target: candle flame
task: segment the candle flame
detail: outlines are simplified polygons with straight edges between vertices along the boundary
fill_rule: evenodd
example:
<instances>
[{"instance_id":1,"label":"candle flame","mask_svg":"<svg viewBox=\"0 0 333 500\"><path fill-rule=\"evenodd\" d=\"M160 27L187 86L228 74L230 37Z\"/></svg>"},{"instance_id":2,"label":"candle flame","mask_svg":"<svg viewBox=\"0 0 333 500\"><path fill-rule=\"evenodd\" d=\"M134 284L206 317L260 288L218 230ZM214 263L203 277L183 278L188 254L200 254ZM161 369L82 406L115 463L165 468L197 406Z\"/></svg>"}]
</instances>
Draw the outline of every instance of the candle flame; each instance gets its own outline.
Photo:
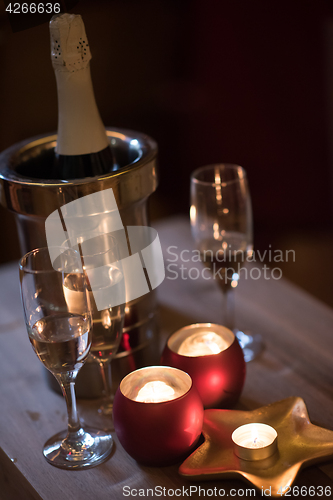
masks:
<instances>
[{"instance_id":1,"label":"candle flame","mask_svg":"<svg viewBox=\"0 0 333 500\"><path fill-rule=\"evenodd\" d=\"M254 444L256 444L258 439L258 430L256 426L252 426L251 431L251 436Z\"/></svg>"},{"instance_id":2,"label":"candle flame","mask_svg":"<svg viewBox=\"0 0 333 500\"><path fill-rule=\"evenodd\" d=\"M260 431L256 425L252 425L251 430L251 440L248 446L250 448L261 448L268 445L266 438Z\"/></svg>"},{"instance_id":3,"label":"candle flame","mask_svg":"<svg viewBox=\"0 0 333 500\"><path fill-rule=\"evenodd\" d=\"M110 310L108 309L103 310L101 314L101 318L103 327L106 329L110 328L111 326L111 307Z\"/></svg>"},{"instance_id":4,"label":"candle flame","mask_svg":"<svg viewBox=\"0 0 333 500\"><path fill-rule=\"evenodd\" d=\"M186 338L181 344L178 350L179 355L191 356L191 357L217 354L228 347L228 343L219 335L214 332L200 332L192 335Z\"/></svg>"},{"instance_id":5,"label":"candle flame","mask_svg":"<svg viewBox=\"0 0 333 500\"><path fill-rule=\"evenodd\" d=\"M173 388L165 382L161 381L150 381L145 384L138 392L137 397L136 395L135 401L147 403L156 403L160 402L169 401L175 398L175 392Z\"/></svg>"},{"instance_id":6,"label":"candle flame","mask_svg":"<svg viewBox=\"0 0 333 500\"><path fill-rule=\"evenodd\" d=\"M192 224L194 225L196 222L196 207L193 205L191 205L190 210L190 219Z\"/></svg>"}]
</instances>

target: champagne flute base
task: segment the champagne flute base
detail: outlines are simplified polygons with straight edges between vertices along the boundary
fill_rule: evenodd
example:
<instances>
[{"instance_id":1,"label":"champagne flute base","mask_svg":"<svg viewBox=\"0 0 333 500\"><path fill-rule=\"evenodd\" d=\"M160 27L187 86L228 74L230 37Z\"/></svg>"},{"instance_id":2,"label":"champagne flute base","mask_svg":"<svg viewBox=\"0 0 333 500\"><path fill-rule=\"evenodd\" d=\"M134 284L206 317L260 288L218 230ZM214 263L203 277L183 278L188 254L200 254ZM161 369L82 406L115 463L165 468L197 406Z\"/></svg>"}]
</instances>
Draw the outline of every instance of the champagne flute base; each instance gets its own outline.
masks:
<instances>
[{"instance_id":1,"label":"champagne flute base","mask_svg":"<svg viewBox=\"0 0 333 500\"><path fill-rule=\"evenodd\" d=\"M247 333L237 329L233 329L233 333L234 333L243 351L245 362L249 362L257 358L263 349L264 345L262 340L262 336L259 334L253 334Z\"/></svg>"},{"instance_id":2,"label":"champagne flute base","mask_svg":"<svg viewBox=\"0 0 333 500\"><path fill-rule=\"evenodd\" d=\"M107 460L110 456L113 444L113 439L111 434L107 432L93 428L85 428L82 433L79 440L74 442L66 440L68 435L67 431L61 431L46 442L43 449L44 456L49 463L54 466L59 468L77 470L90 468L98 465Z\"/></svg>"}]
</instances>

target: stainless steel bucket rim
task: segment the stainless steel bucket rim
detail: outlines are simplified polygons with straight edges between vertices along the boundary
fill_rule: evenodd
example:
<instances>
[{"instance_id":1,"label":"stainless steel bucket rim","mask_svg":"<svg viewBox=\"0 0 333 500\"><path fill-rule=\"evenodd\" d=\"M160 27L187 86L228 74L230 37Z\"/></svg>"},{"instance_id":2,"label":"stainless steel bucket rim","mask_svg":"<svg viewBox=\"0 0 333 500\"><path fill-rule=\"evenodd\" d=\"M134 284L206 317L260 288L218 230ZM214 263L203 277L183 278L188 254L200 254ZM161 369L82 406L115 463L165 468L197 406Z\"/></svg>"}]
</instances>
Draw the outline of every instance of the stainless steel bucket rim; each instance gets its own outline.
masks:
<instances>
[{"instance_id":1,"label":"stainless steel bucket rim","mask_svg":"<svg viewBox=\"0 0 333 500\"><path fill-rule=\"evenodd\" d=\"M133 143L133 149L137 149L139 156L135 160L123 167L118 171L99 176L82 179L62 180L54 180L34 179L18 174L14 168L25 152L30 151L42 145L48 145L47 149L56 148L57 133L49 133L36 136L20 142L4 150L0 155L0 179L8 181L33 185L49 185L58 186L78 184L85 184L100 180L105 180L111 177L123 176L149 162L153 159L157 151L157 143L149 135L128 129L114 128L107 127L106 132L112 147L114 139L124 142L131 143L136 142L137 147L135 148ZM7 166L10 162L10 167Z\"/></svg>"},{"instance_id":2,"label":"stainless steel bucket rim","mask_svg":"<svg viewBox=\"0 0 333 500\"><path fill-rule=\"evenodd\" d=\"M127 129L116 129L106 128L107 134L121 166L120 170L100 176L72 180L68 181L48 180L40 178L25 177L15 170L19 165L32 158L36 157L44 151L53 149L56 144L56 135L46 134L20 142L7 149L0 154L0 204L12 211L25 216L46 217L59 207L59 196L63 200L61 204L67 203L73 200L95 192L112 188L119 207L126 207L146 199L151 193L155 191L158 183L157 172L157 145L155 141L145 134Z\"/></svg>"}]
</instances>

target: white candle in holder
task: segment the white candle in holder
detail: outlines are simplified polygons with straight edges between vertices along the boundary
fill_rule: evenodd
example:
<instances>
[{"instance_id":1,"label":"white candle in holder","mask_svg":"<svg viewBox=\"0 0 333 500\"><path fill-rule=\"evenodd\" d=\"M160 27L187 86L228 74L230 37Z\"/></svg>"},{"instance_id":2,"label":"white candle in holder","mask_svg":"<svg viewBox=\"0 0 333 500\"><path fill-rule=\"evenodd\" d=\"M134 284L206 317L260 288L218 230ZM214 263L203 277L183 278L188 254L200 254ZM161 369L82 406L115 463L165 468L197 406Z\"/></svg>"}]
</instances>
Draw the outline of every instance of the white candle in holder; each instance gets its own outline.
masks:
<instances>
[{"instance_id":1,"label":"white candle in holder","mask_svg":"<svg viewBox=\"0 0 333 500\"><path fill-rule=\"evenodd\" d=\"M267 424L257 423L250 423L239 427L232 433L232 440L234 443L234 451L237 456L245 460L261 460L269 457L277 451L277 433L275 429Z\"/></svg>"}]
</instances>

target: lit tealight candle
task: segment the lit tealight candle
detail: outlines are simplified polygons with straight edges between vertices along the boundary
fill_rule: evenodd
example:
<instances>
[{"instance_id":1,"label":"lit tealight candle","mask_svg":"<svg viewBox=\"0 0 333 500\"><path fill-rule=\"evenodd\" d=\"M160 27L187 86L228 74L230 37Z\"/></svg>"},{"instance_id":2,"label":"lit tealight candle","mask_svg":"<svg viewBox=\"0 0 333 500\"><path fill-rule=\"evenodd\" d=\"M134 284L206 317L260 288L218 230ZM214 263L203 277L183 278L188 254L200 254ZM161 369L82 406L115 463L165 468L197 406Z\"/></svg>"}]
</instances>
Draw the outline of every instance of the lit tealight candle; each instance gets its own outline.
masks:
<instances>
[{"instance_id":1,"label":"lit tealight candle","mask_svg":"<svg viewBox=\"0 0 333 500\"><path fill-rule=\"evenodd\" d=\"M182 342L178 349L178 354L188 356L194 357L199 356L212 355L217 354L229 347L230 342L228 342L215 332L211 331L204 331L199 333L195 333L186 338Z\"/></svg>"},{"instance_id":2,"label":"lit tealight candle","mask_svg":"<svg viewBox=\"0 0 333 500\"><path fill-rule=\"evenodd\" d=\"M277 433L275 429L267 424L257 423L250 423L239 427L232 433L232 440L234 443L234 453L240 458L246 460L261 460L269 457L277 451Z\"/></svg>"}]
</instances>

